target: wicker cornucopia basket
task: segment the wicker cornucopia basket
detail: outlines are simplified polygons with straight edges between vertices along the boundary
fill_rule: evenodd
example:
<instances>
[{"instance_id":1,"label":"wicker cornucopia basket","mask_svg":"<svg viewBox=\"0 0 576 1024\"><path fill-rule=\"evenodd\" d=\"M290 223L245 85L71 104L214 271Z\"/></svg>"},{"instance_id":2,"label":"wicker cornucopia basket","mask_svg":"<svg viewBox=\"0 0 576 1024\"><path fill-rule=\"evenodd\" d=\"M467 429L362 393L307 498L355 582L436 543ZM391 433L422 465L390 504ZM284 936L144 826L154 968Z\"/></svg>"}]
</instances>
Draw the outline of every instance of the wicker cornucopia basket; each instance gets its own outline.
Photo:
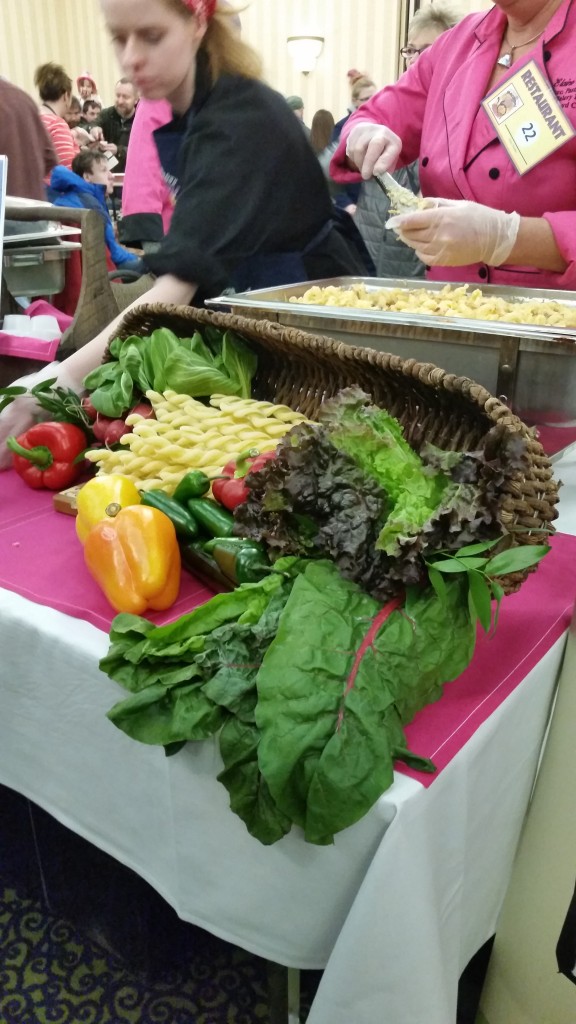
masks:
<instances>
[{"instance_id":1,"label":"wicker cornucopia basket","mask_svg":"<svg viewBox=\"0 0 576 1024\"><path fill-rule=\"evenodd\" d=\"M285 404L313 419L322 401L355 384L371 395L374 403L387 409L402 424L407 440L417 452L425 441L447 450L477 451L494 442L495 430L514 434L525 441L526 457L523 471L512 470L502 482L500 522L517 544L543 543L553 530L552 523L557 514L558 489L549 460L533 432L506 406L473 380L448 374L434 365L350 345L271 322L191 307L146 304L127 314L113 337L125 339L133 335L148 335L158 327L167 327L180 337L189 337L194 330L209 325L224 330L233 329L245 338L259 359L253 386L253 398ZM506 593L515 592L531 570L522 570L499 579Z\"/></svg>"}]
</instances>

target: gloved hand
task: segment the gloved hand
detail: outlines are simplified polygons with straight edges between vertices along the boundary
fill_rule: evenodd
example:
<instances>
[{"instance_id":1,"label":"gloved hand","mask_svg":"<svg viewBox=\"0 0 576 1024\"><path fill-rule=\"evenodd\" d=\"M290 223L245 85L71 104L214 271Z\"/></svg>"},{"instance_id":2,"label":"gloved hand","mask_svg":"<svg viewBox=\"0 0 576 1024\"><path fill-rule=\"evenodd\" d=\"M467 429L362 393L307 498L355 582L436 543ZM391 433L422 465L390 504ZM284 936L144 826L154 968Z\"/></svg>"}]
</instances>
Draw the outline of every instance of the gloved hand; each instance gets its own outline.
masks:
<instances>
[{"instance_id":1,"label":"gloved hand","mask_svg":"<svg viewBox=\"0 0 576 1024\"><path fill-rule=\"evenodd\" d=\"M508 213L469 201L437 199L426 201L434 206L411 213L394 216L387 221L386 227L392 228L406 244L413 248L422 262L429 266L463 266L474 263L482 262L492 266L499 266L505 263L516 243L521 218L516 212Z\"/></svg>"},{"instance_id":2,"label":"gloved hand","mask_svg":"<svg viewBox=\"0 0 576 1024\"><path fill-rule=\"evenodd\" d=\"M0 414L0 471L12 467L12 454L5 444L7 438L12 435L17 436L25 431L36 421L49 419L50 414L39 406L33 396L25 394L14 399ZM15 380L10 386L21 386L29 389L41 382L55 378L55 386L73 389L77 394L81 394L84 389L81 381L74 380L64 363L55 362L48 364L38 371Z\"/></svg>"},{"instance_id":3,"label":"gloved hand","mask_svg":"<svg viewBox=\"0 0 576 1024\"><path fill-rule=\"evenodd\" d=\"M346 155L360 171L363 179L367 180L373 175L394 169L402 147L402 141L392 130L383 125L376 124L372 122L360 122L352 127L346 143Z\"/></svg>"}]
</instances>

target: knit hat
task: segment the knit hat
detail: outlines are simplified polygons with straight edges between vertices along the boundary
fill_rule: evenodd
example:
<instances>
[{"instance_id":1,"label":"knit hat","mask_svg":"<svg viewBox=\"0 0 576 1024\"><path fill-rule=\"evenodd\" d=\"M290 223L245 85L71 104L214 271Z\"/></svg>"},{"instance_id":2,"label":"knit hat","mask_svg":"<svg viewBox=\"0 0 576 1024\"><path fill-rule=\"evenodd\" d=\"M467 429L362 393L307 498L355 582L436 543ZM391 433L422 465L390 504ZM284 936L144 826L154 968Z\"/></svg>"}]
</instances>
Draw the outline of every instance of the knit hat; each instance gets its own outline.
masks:
<instances>
[{"instance_id":1,"label":"knit hat","mask_svg":"<svg viewBox=\"0 0 576 1024\"><path fill-rule=\"evenodd\" d=\"M91 83L94 93L98 92L97 91L97 86L95 81L90 72L86 71L79 74L76 80L77 87L80 88L80 83L85 80L87 80Z\"/></svg>"},{"instance_id":2,"label":"knit hat","mask_svg":"<svg viewBox=\"0 0 576 1024\"><path fill-rule=\"evenodd\" d=\"M286 101L289 107L294 111L300 110L304 109L304 103L301 97L293 95L286 98Z\"/></svg>"}]
</instances>

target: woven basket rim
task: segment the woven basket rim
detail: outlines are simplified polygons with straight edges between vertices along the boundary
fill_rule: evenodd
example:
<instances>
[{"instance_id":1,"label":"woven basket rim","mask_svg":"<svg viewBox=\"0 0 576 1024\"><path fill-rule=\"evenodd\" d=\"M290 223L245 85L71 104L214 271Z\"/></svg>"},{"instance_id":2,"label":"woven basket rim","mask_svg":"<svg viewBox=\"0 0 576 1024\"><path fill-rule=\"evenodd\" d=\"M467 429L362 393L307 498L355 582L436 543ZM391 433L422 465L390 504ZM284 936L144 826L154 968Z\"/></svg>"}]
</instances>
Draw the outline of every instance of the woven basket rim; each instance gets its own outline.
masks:
<instances>
[{"instance_id":1,"label":"woven basket rim","mask_svg":"<svg viewBox=\"0 0 576 1024\"><path fill-rule=\"evenodd\" d=\"M184 305L155 303L141 305L126 314L116 331L110 336L106 356L111 343L115 338L129 335L125 334L125 325L130 325L132 321L161 315L176 316L192 320L199 317L216 326L233 326L240 334L243 330L252 331L258 325L258 335L268 333L274 335L275 341L280 342L289 334L291 342L309 349L333 354L345 361L357 361L385 368L389 367L432 387L459 392L488 414L494 422L504 415L510 422L510 428L526 432L540 449L543 456L547 457L532 428L527 425L506 405L483 386L466 376L452 374L429 362L424 362L361 346L350 345L325 335L316 335L296 327L288 327L277 322L264 319L254 319L240 315Z\"/></svg>"}]
</instances>

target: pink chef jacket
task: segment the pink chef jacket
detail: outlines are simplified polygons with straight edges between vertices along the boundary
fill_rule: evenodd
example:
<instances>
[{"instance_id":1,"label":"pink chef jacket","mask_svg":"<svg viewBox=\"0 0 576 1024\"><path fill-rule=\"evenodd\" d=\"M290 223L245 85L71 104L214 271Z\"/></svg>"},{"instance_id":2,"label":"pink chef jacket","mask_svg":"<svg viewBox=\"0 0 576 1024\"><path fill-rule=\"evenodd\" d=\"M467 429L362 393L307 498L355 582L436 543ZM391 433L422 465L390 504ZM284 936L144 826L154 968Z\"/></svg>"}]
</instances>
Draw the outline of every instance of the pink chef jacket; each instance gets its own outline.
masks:
<instances>
[{"instance_id":1,"label":"pink chef jacket","mask_svg":"<svg viewBox=\"0 0 576 1024\"><path fill-rule=\"evenodd\" d=\"M346 140L354 123L369 121L388 125L403 141L398 167L419 159L421 193L426 196L469 200L528 217L545 217L551 225L558 247L569 267L562 273L508 265L495 268L479 264L462 267L433 267L427 272L430 279L544 288L576 289L576 139L572 139L524 175L519 175L480 104L498 56L507 19L497 6L486 12L471 14L436 40L402 76L399 81L376 94L348 119L331 164L331 173L337 181L357 181L359 176L346 166ZM567 118L576 126L576 0L564 0L533 50L510 70L513 74L527 59L534 59L550 83Z\"/></svg>"}]
</instances>

